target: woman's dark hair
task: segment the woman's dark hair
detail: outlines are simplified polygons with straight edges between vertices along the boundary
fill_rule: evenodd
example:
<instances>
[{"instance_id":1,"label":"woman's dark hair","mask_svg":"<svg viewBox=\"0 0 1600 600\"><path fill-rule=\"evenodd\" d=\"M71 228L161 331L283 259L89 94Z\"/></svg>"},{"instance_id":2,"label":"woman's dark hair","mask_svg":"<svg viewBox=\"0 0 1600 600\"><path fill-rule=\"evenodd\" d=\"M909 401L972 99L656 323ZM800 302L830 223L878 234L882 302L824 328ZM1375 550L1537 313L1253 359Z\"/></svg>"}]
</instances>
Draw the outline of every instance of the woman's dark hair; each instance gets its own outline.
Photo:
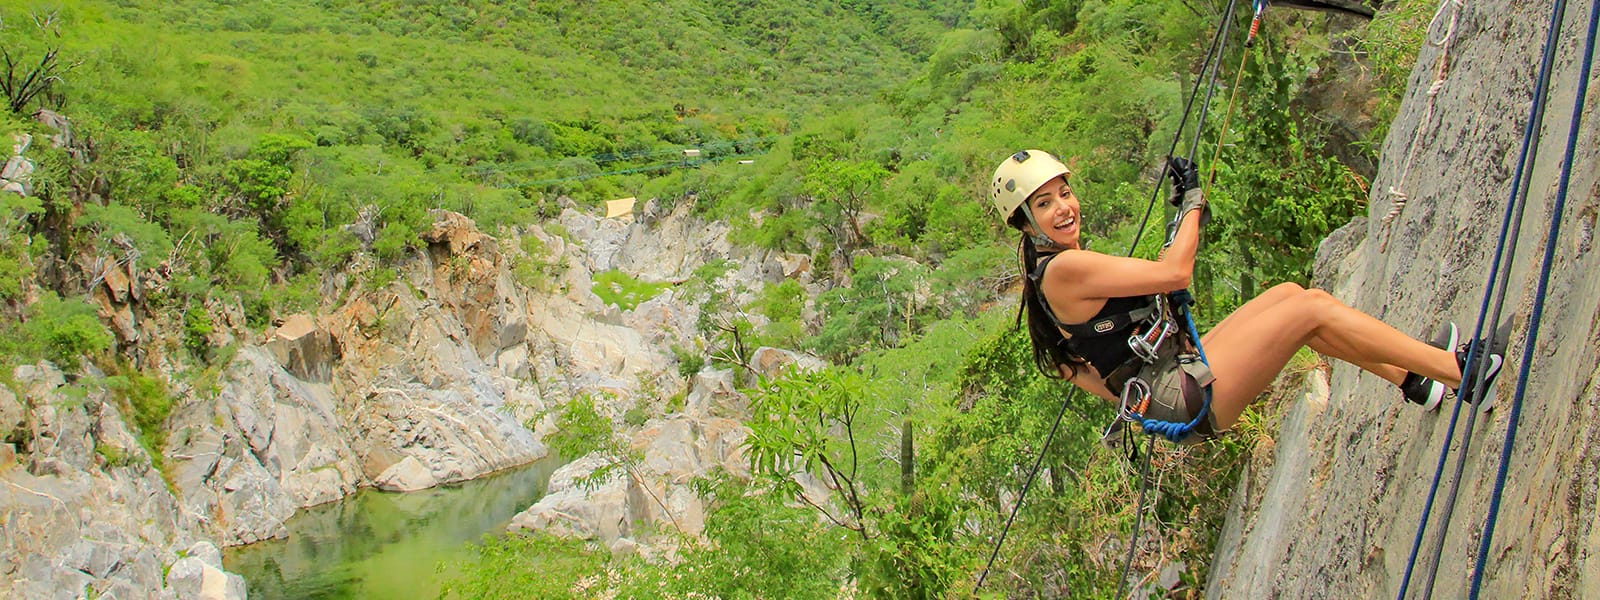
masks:
<instances>
[{"instance_id":1,"label":"woman's dark hair","mask_svg":"<svg viewBox=\"0 0 1600 600\"><path fill-rule=\"evenodd\" d=\"M1033 359L1036 365L1047 377L1061 378L1060 366L1068 367L1074 377L1085 362L1067 349L1065 338L1045 311L1048 310L1040 300L1042 292L1032 276L1042 256L1024 231L1019 244L1019 254L1023 277L1023 288L1016 324L1020 327L1025 312L1032 348ZM1027 206L1020 206L1005 222L1020 231L1027 222L1026 215L1022 212Z\"/></svg>"}]
</instances>

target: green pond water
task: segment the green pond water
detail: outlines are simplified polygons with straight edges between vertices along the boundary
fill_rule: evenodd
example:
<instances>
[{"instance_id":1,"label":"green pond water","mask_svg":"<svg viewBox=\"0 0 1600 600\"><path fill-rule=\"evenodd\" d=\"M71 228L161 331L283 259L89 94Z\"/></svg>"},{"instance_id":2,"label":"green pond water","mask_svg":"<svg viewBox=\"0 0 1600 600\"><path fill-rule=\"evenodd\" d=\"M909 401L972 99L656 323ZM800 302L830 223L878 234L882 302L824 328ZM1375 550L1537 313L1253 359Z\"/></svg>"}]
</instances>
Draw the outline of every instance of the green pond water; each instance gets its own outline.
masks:
<instances>
[{"instance_id":1,"label":"green pond water","mask_svg":"<svg viewBox=\"0 0 1600 600\"><path fill-rule=\"evenodd\" d=\"M366 489L338 502L303 510L287 521L288 537L227 549L224 553L224 568L247 579L251 600L274 599L391 598L435 598L450 564L471 555L472 546L486 534L500 534L514 515L534 504L544 494L550 474L561 464L552 457L480 479L408 493L397 493Z\"/></svg>"}]
</instances>

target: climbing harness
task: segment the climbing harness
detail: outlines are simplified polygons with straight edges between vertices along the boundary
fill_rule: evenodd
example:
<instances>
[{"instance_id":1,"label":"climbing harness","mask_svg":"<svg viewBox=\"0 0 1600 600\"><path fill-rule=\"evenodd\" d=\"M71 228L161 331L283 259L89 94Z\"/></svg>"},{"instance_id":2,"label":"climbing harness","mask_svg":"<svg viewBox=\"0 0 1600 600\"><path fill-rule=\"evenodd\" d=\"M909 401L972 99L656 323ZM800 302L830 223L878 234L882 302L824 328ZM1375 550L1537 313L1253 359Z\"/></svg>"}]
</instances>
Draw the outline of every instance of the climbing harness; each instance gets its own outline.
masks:
<instances>
[{"instance_id":1,"label":"climbing harness","mask_svg":"<svg viewBox=\"0 0 1600 600\"><path fill-rule=\"evenodd\" d=\"M1483 338L1485 322L1500 323L1536 156L1555 54L1565 11L1565 0L1555 0L1528 119L1525 127L1517 169L1513 181L1474 338L1485 340L1484 347L1494 347L1495 333ZM1570 124L1568 143L1550 224L1535 298L1524 342L1516 394L1512 402L1499 470L1474 568L1470 595L1478 597L1515 436L1544 304L1544 297L1565 200L1591 65L1600 0L1591 5L1590 20L1577 96ZM1427 565L1420 596L1430 599L1446 534L1464 470L1477 410L1468 414L1455 469ZM1397 600L1405 600L1446 464L1462 404L1458 401L1453 411L1429 494L1423 509ZM1469 347L1462 388L1468 397L1482 397L1488 351L1475 345Z\"/></svg>"},{"instance_id":2,"label":"climbing harness","mask_svg":"<svg viewBox=\"0 0 1600 600\"><path fill-rule=\"evenodd\" d=\"M1199 433L1207 437L1215 432L1209 427L1211 383L1214 379L1204 358L1197 333L1187 309L1190 302L1187 292L1178 292L1179 299L1172 301L1166 300L1167 296L1157 296L1163 306L1170 304L1180 306L1176 311L1161 311L1163 316L1149 326L1148 332L1135 331L1127 340L1142 365L1121 384L1120 403L1116 419L1126 423L1137 423L1148 434L1161 436L1175 443L1199 441L1191 437L1190 433ZM1201 404L1190 419L1173 420L1189 413L1188 402L1196 392L1202 395ZM1177 319L1182 319L1188 326L1182 338L1168 340L1179 327Z\"/></svg>"}]
</instances>

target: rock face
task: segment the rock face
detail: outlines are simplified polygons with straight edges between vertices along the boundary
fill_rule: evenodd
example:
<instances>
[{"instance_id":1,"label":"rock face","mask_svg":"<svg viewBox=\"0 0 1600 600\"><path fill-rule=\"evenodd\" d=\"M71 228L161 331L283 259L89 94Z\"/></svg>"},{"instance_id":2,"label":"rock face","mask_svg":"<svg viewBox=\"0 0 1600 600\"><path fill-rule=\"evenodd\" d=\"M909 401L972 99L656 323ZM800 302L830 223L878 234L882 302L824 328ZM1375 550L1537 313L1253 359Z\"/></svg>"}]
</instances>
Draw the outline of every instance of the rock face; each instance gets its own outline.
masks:
<instances>
[{"instance_id":1,"label":"rock face","mask_svg":"<svg viewBox=\"0 0 1600 600\"><path fill-rule=\"evenodd\" d=\"M609 547L620 539L639 537L641 525L664 530L675 528L685 534L698 535L705 529L705 502L686 485L693 479L718 467L737 476L748 476L749 472L742 445L750 430L738 421L722 418L698 419L680 414L650 421L631 436L631 446L644 457L636 464L612 469L603 480L585 485L580 483L613 462L613 456L589 455L564 466L553 474L546 494L538 503L514 517L508 528L542 530L562 535L601 541Z\"/></svg>"},{"instance_id":2,"label":"rock face","mask_svg":"<svg viewBox=\"0 0 1600 600\"><path fill-rule=\"evenodd\" d=\"M222 570L215 548L283 536L286 520L301 508L341 499L364 486L406 491L470 479L545 457L546 408L580 393L606 399L601 412L618 418L633 407L662 401L688 387L675 370L670 347L696 347L698 312L693 291L672 289L628 312L604 304L589 290L594 273L615 268L649 282L681 282L708 260L728 260L733 268L720 282L737 301L789 272L809 282L789 258L732 249L724 227L695 220L685 204L666 214L655 202L640 221L603 220L569 209L559 219L571 239L533 227L512 234L537 236L562 267L555 291L531 290L513 278L516 257L460 214L438 211L421 256L398 269L400 279L375 291L348 284L361 267L333 276L328 289L355 289L319 314L288 315L263 332L247 328L241 307L214 300L205 306L217 327L202 341L228 360L206 375L175 378L161 474L102 388L86 396L50 365L22 367L13 377L19 388L0 390L0 509L0 597L74 597L86 590L118 597L239 598L243 582ZM527 525L615 541L619 551L648 551L631 540L640 524L674 522L691 534L703 528L703 509L688 480L718 466L739 474L746 470L739 446L747 430L735 420L746 408L729 371L707 370L697 378L684 410L649 421L630 441L646 458L633 472L588 489L572 481L598 466L599 456L578 460L551 484L551 500L518 520ZM125 350L161 356L157 341L172 337L140 311L142 273L109 267L94 294ZM766 348L772 368L814 359Z\"/></svg>"},{"instance_id":3,"label":"rock face","mask_svg":"<svg viewBox=\"0 0 1600 600\"><path fill-rule=\"evenodd\" d=\"M1465 442L1467 463L1434 585L1434 597L1466 597L1502 451L1519 362L1531 352L1534 362L1481 591L1488 598L1589 597L1600 587L1600 535L1594 480L1600 460L1600 389L1600 256L1591 249L1600 196L1600 137L1593 134L1600 112L1592 95L1587 103L1537 348L1523 347L1547 222L1553 213L1556 183L1577 81L1575 61L1587 8L1571 6L1559 51L1547 117L1540 126L1539 158L1531 173L1527 216L1512 269L1505 313L1515 326L1507 369L1498 379L1496 409L1478 418L1470 438L1462 440L1466 411L1457 427L1450 468ZM1424 47L1404 106L1385 144L1370 214L1336 234L1318 255L1318 281L1337 297L1421 338L1441 322L1452 319L1470 336L1483 294L1529 108L1549 7L1544 3L1467 3L1462 7L1446 75L1427 120L1430 88L1441 49ZM1402 402L1393 386L1343 363L1334 365L1326 396L1316 385L1287 411L1273 460L1254 464L1238 486L1206 591L1213 598L1368 598L1396 596L1451 418L1450 401L1438 412L1424 414ZM1411 198L1397 217L1385 224L1390 186ZM1436 507L1422 552L1430 555L1441 509ZM1420 589L1424 559L1409 589Z\"/></svg>"},{"instance_id":4,"label":"rock face","mask_svg":"<svg viewBox=\"0 0 1600 600\"><path fill-rule=\"evenodd\" d=\"M13 375L22 405L29 407L30 436L20 465L9 460L0 464L0 539L0 596L11 598L77 598L89 593L98 597L152 597L167 587L163 569L194 543L195 515L183 510L134 437L122 424L123 418L105 390L69 389L61 372L47 365L18 367Z\"/></svg>"}]
</instances>

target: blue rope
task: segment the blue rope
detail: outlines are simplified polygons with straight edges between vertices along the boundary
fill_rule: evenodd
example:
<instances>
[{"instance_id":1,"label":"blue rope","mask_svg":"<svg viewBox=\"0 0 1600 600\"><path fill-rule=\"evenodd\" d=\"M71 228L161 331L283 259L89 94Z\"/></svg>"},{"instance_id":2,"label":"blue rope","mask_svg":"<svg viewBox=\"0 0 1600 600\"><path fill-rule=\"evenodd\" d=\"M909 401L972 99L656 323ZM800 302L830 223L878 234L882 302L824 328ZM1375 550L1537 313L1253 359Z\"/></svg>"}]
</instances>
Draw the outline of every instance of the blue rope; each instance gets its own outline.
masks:
<instances>
[{"instance_id":1,"label":"blue rope","mask_svg":"<svg viewBox=\"0 0 1600 600\"><path fill-rule=\"evenodd\" d=\"M1571 172L1592 65L1598 25L1600 25L1600 0L1596 0L1592 4L1581 68L1558 190L1546 239L1546 245L1540 268L1540 275L1520 364L1518 380L1511 408L1497 475L1483 534L1480 541L1470 587L1470 598L1478 598L1507 478L1510 458L1518 428L1521 410L1530 373L1555 251L1568 192Z\"/></svg>"},{"instance_id":2,"label":"blue rope","mask_svg":"<svg viewBox=\"0 0 1600 600\"><path fill-rule=\"evenodd\" d=\"M1509 270L1508 240L1520 236L1521 212L1517 210L1527 193L1530 158L1542 119L1554 55L1555 40L1559 33L1565 0L1556 0L1552 13L1552 23L1548 30L1528 122L1526 123L1521 145L1518 164L1503 217L1501 229L1474 332L1474 339L1481 339L1493 303L1496 323L1503 306L1507 277L1501 279L1502 261ZM1459 401L1454 407L1429 492L1421 514L1406 568L1396 599L1403 600L1406 596L1444 472L1462 405ZM1477 344L1469 344L1465 365L1477 365L1486 357ZM1431 596L1433 577L1443 540L1436 547L1429 577L1425 584L1425 597ZM1482 385L1482 368L1473 371L1478 375L1472 382L1463 381L1463 388L1473 394ZM1468 417L1468 442L1476 412ZM1510 234L1514 221L1517 225L1518 234ZM1449 525L1447 515L1440 528ZM1515 254L1514 245L1509 254ZM1462 457L1467 454L1463 446ZM1461 478L1458 471L1456 482Z\"/></svg>"}]
</instances>

